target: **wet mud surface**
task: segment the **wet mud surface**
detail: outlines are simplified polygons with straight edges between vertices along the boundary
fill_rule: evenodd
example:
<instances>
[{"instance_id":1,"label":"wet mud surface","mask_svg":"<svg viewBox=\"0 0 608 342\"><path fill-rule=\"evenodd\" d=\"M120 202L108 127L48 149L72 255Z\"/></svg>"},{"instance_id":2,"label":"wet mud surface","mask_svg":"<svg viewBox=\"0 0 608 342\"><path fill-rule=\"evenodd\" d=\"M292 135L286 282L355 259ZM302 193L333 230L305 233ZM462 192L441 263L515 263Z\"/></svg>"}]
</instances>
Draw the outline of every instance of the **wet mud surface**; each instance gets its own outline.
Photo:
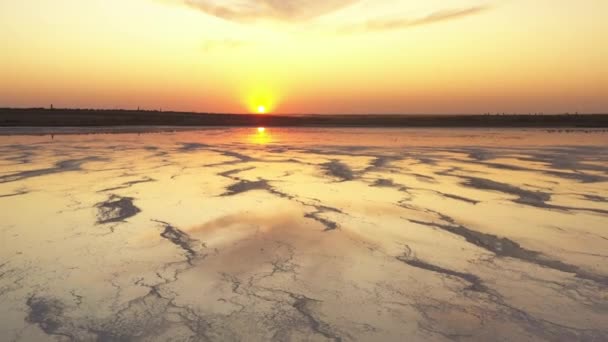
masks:
<instances>
[{"instance_id":1,"label":"wet mud surface","mask_svg":"<svg viewBox=\"0 0 608 342\"><path fill-rule=\"evenodd\" d=\"M545 131L285 129L281 130L203 129L198 131L126 134L0 136L0 341L598 341L608 341L608 133L557 134Z\"/></svg>"}]
</instances>

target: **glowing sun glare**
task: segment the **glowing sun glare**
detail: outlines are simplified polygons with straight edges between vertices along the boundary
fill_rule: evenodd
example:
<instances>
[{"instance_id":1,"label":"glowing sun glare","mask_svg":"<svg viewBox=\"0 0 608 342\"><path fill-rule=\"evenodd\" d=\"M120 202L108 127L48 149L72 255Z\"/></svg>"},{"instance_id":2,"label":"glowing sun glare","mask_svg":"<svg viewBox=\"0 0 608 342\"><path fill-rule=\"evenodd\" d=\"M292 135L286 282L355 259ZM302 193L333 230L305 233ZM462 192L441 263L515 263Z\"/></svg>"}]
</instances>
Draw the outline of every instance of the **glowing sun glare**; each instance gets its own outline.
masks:
<instances>
[{"instance_id":1,"label":"glowing sun glare","mask_svg":"<svg viewBox=\"0 0 608 342\"><path fill-rule=\"evenodd\" d=\"M266 129L263 127L258 127L258 129L257 129L259 133L264 133Z\"/></svg>"},{"instance_id":2,"label":"glowing sun glare","mask_svg":"<svg viewBox=\"0 0 608 342\"><path fill-rule=\"evenodd\" d=\"M257 110L259 114L265 114L266 112L266 107L262 105L258 106Z\"/></svg>"}]
</instances>

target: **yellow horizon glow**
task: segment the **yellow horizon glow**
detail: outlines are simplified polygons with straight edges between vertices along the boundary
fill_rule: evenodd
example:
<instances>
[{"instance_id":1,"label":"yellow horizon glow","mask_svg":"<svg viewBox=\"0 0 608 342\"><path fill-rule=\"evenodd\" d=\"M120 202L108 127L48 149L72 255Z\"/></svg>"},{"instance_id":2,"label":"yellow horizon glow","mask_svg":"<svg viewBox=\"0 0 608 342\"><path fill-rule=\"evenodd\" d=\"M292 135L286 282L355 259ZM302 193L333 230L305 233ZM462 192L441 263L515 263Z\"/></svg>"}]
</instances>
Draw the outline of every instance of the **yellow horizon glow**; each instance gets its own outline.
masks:
<instances>
[{"instance_id":1,"label":"yellow horizon glow","mask_svg":"<svg viewBox=\"0 0 608 342\"><path fill-rule=\"evenodd\" d=\"M253 83L251 86L246 88L239 97L243 98L248 112L259 114L265 114L274 111L279 104L279 99L277 87L263 86L264 81L248 81ZM240 99L236 100L240 102Z\"/></svg>"},{"instance_id":2,"label":"yellow horizon glow","mask_svg":"<svg viewBox=\"0 0 608 342\"><path fill-rule=\"evenodd\" d=\"M263 106L266 113L513 113L608 112L608 44L603 43L608 34L608 0L547 0L525 1L484 0L429 0L424 2L376 0L331 1L332 7L320 0L294 2L292 10L277 9L252 18L247 12L228 18L219 18L178 0L41 0L37 1L5 0L0 3L0 106L111 108L169 109L206 112L255 113ZM227 0L221 6L235 2Z\"/></svg>"}]
</instances>

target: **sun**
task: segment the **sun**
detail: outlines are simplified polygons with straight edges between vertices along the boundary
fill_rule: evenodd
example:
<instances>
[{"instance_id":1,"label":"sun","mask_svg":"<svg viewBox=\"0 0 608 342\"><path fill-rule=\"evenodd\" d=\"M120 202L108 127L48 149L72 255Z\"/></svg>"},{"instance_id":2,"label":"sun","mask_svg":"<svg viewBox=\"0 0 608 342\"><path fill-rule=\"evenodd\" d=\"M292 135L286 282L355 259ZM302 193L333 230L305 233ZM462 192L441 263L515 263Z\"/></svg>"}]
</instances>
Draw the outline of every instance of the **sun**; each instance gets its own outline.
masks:
<instances>
[{"instance_id":1,"label":"sun","mask_svg":"<svg viewBox=\"0 0 608 342\"><path fill-rule=\"evenodd\" d=\"M261 85L258 85L254 87L245 91L243 98L243 104L248 113L262 115L267 114L274 113L277 107L278 102L278 98L277 91Z\"/></svg>"}]
</instances>

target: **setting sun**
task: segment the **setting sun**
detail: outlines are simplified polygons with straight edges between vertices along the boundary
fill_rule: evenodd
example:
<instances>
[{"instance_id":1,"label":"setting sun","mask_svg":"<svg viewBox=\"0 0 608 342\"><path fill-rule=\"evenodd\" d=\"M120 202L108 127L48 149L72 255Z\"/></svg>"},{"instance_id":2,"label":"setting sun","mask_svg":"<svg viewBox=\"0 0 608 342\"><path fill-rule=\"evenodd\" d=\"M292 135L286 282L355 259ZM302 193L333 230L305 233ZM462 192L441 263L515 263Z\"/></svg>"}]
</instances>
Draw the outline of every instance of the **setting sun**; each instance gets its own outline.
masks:
<instances>
[{"instance_id":1,"label":"setting sun","mask_svg":"<svg viewBox=\"0 0 608 342\"><path fill-rule=\"evenodd\" d=\"M259 84L254 85L244 91L243 99L245 107L249 113L256 114L266 114L275 112L277 108L280 99L279 90L272 86L264 85L264 81L259 81Z\"/></svg>"}]
</instances>

